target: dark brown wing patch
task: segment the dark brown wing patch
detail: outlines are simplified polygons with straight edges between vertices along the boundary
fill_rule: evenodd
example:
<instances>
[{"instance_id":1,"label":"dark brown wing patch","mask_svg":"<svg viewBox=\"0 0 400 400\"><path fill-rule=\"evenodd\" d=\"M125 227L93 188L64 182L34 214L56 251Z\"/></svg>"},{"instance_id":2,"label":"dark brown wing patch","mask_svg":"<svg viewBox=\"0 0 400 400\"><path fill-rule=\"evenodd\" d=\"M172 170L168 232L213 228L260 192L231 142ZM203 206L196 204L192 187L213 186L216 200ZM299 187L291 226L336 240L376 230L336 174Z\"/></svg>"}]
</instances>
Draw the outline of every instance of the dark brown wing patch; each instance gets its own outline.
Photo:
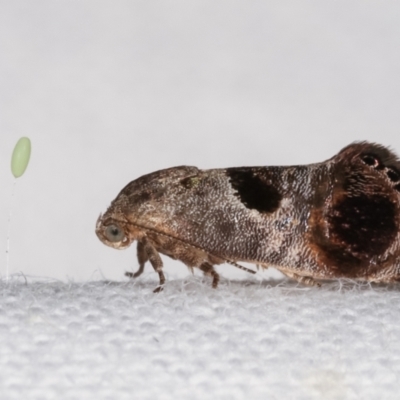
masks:
<instances>
[{"instance_id":1,"label":"dark brown wing patch","mask_svg":"<svg viewBox=\"0 0 400 400\"><path fill-rule=\"evenodd\" d=\"M343 244L346 250L353 254L362 258L368 258L378 254L382 254L393 241L397 235L396 214L396 205L388 198L378 194L372 195L360 195L356 197L344 197L342 201L338 202L334 207L328 218L328 223L330 226L331 233L337 242Z\"/></svg>"},{"instance_id":2,"label":"dark brown wing patch","mask_svg":"<svg viewBox=\"0 0 400 400\"><path fill-rule=\"evenodd\" d=\"M395 241L400 228L400 205L398 192L400 188L400 163L396 156L387 149L381 146L363 142L348 146L332 159L332 179L329 199L325 206L312 212L310 222L313 226L313 240L319 249L320 259L328 266L340 272L343 276L356 277L368 276L380 262L389 256L385 253Z\"/></svg>"},{"instance_id":3,"label":"dark brown wing patch","mask_svg":"<svg viewBox=\"0 0 400 400\"><path fill-rule=\"evenodd\" d=\"M232 187L236 192L236 195L245 206L250 209L254 209L262 213L272 213L278 209L283 196L279 192L276 187L266 182L256 175L252 170L244 168L229 168L226 172Z\"/></svg>"}]
</instances>

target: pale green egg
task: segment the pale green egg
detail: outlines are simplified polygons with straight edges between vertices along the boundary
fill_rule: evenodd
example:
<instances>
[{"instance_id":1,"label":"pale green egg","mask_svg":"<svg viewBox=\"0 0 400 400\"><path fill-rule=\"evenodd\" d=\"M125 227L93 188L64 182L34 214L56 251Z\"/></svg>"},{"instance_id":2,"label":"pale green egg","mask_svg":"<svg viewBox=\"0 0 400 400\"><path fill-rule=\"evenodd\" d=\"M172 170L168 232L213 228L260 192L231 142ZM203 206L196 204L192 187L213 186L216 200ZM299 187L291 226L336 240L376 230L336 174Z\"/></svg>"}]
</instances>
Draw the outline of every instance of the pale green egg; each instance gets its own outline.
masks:
<instances>
[{"instance_id":1,"label":"pale green egg","mask_svg":"<svg viewBox=\"0 0 400 400\"><path fill-rule=\"evenodd\" d=\"M18 141L13 151L11 162L11 170L15 178L17 178L23 175L28 165L30 157L31 151L31 143L30 139L26 137L21 137Z\"/></svg>"}]
</instances>

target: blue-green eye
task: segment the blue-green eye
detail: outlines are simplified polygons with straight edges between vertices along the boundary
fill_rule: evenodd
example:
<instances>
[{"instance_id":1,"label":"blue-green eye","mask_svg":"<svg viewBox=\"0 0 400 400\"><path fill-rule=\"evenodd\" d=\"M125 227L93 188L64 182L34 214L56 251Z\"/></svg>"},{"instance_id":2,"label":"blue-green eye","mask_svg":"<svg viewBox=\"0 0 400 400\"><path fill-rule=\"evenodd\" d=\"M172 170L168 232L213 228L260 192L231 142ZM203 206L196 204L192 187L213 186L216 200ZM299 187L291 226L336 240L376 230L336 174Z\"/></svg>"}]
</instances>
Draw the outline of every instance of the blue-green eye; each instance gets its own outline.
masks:
<instances>
[{"instance_id":1,"label":"blue-green eye","mask_svg":"<svg viewBox=\"0 0 400 400\"><path fill-rule=\"evenodd\" d=\"M107 226L105 230L105 235L107 239L111 242L115 243L116 242L121 242L125 237L125 235L121 227L115 224L110 224L112 225Z\"/></svg>"}]
</instances>

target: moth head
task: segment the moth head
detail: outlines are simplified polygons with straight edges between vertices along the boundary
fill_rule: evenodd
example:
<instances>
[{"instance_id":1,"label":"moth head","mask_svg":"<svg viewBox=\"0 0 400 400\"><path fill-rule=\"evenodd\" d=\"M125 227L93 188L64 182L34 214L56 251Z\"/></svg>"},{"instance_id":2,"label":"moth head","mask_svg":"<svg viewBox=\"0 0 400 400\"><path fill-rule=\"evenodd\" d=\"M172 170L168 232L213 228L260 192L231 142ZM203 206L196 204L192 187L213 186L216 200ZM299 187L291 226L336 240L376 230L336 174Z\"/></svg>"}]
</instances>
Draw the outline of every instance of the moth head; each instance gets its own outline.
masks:
<instances>
[{"instance_id":1,"label":"moth head","mask_svg":"<svg viewBox=\"0 0 400 400\"><path fill-rule=\"evenodd\" d=\"M105 244L116 249L123 249L127 248L131 244L133 240L131 239L125 223L116 219L108 217L105 214L104 216L100 214L96 224L96 233L99 239Z\"/></svg>"}]
</instances>

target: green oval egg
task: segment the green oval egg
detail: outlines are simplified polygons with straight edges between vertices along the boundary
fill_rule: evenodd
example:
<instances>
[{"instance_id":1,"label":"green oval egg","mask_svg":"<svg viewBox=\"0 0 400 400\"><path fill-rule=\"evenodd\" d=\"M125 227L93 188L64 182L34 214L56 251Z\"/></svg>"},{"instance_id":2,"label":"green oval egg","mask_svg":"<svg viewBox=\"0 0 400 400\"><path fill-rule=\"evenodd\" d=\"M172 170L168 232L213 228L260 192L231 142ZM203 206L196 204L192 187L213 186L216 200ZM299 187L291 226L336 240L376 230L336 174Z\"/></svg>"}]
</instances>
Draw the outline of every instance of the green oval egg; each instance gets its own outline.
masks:
<instances>
[{"instance_id":1,"label":"green oval egg","mask_svg":"<svg viewBox=\"0 0 400 400\"><path fill-rule=\"evenodd\" d=\"M30 139L26 137L21 137L18 141L14 148L11 161L11 170L15 178L17 178L23 175L28 165L30 157L31 151L31 143Z\"/></svg>"}]
</instances>

